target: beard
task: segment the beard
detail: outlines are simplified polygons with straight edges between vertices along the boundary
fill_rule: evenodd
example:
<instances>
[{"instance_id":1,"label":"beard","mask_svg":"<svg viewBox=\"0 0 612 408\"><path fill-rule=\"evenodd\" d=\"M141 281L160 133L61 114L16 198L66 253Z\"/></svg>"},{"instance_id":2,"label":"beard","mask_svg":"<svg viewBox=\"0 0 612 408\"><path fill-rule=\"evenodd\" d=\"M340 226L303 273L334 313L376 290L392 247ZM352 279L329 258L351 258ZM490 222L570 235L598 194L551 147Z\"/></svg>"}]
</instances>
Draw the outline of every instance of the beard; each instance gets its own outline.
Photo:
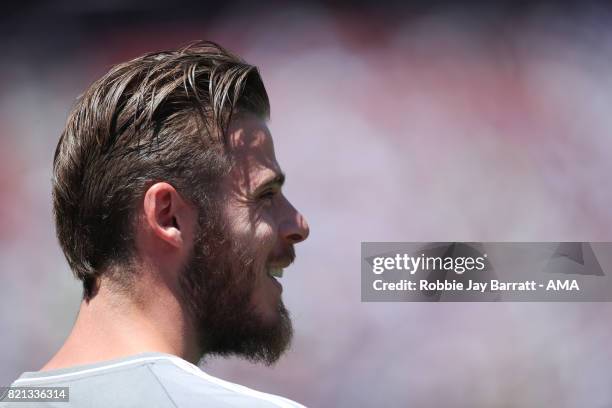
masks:
<instances>
[{"instance_id":1,"label":"beard","mask_svg":"<svg viewBox=\"0 0 612 408\"><path fill-rule=\"evenodd\" d=\"M202 226L196 235L192 253L179 278L182 299L195 329L198 345L203 356L239 356L253 362L262 362L268 365L273 365L289 347L293 333L292 325L289 313L280 298L278 305L278 319L266 322L252 303L252 295L257 279L258 272L253 248L250 253L247 246L242 247L224 232L229 230L221 225L208 225L205 232Z\"/></svg>"}]
</instances>

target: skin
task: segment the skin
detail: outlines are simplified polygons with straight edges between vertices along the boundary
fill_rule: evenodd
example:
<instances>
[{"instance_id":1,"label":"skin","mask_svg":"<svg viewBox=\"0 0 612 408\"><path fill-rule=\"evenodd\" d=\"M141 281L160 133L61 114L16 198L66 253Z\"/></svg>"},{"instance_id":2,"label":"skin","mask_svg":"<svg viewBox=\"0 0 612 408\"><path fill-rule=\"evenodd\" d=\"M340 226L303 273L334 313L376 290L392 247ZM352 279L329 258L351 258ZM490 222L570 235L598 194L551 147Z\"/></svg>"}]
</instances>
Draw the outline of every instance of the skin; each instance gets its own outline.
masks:
<instances>
[{"instance_id":1,"label":"skin","mask_svg":"<svg viewBox=\"0 0 612 408\"><path fill-rule=\"evenodd\" d=\"M196 364L205 352L199 348L196 336L196 328L180 298L179 276L193 249L198 216L196 207L185 199L168 183L160 182L151 186L145 194L136 233L135 281L128 294L103 274L97 283L97 292L91 300L82 302L73 329L60 349L44 367L42 371L98 362L145 352L161 352L175 355ZM265 122L251 115L244 115L233 120L228 131L229 149L236 162L231 172L222 182L224 216L229 220L230 236L248 246L255 255L255 280L250 301L261 320L272 324L279 319L278 305L281 297L282 287L266 273L270 267L287 267L292 261L292 246L308 238L309 229L305 218L296 210L282 193L282 173L275 156L273 141Z\"/></svg>"}]
</instances>

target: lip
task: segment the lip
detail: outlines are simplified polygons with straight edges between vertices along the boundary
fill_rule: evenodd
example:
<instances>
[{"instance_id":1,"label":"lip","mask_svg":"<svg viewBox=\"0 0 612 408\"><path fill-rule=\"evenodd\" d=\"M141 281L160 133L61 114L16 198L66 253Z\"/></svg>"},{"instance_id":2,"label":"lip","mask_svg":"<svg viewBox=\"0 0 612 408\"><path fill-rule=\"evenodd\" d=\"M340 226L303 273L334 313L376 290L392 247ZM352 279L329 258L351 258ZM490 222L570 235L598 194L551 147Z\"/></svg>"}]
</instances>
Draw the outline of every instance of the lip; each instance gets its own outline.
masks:
<instances>
[{"instance_id":1,"label":"lip","mask_svg":"<svg viewBox=\"0 0 612 408\"><path fill-rule=\"evenodd\" d=\"M283 269L288 268L291 264L293 262L289 261L283 261L285 262L269 263L267 264L268 268L279 268Z\"/></svg>"},{"instance_id":2,"label":"lip","mask_svg":"<svg viewBox=\"0 0 612 408\"><path fill-rule=\"evenodd\" d=\"M282 294L283 288L283 287L281 283L275 278L269 275L266 276L277 286L277 287Z\"/></svg>"},{"instance_id":3,"label":"lip","mask_svg":"<svg viewBox=\"0 0 612 408\"><path fill-rule=\"evenodd\" d=\"M279 280L283 275L283 270L292 264L294 257L285 257L281 258L276 258L273 262L267 263L266 268L266 276L273 281L274 285L278 288L279 292L282 293L283 287ZM273 269L281 269L280 276L271 275L270 271Z\"/></svg>"}]
</instances>

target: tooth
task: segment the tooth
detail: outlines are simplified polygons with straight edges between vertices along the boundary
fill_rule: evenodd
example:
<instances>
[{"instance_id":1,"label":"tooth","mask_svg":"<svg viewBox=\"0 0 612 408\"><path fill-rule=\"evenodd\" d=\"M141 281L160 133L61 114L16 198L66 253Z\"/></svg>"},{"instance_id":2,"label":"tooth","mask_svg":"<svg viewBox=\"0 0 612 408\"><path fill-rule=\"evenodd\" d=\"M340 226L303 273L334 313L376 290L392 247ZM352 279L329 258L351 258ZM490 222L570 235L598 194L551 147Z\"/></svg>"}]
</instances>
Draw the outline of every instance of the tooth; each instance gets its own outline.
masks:
<instances>
[{"instance_id":1,"label":"tooth","mask_svg":"<svg viewBox=\"0 0 612 408\"><path fill-rule=\"evenodd\" d=\"M269 270L269 274L272 276L280 278L283 276L283 268L270 268Z\"/></svg>"}]
</instances>

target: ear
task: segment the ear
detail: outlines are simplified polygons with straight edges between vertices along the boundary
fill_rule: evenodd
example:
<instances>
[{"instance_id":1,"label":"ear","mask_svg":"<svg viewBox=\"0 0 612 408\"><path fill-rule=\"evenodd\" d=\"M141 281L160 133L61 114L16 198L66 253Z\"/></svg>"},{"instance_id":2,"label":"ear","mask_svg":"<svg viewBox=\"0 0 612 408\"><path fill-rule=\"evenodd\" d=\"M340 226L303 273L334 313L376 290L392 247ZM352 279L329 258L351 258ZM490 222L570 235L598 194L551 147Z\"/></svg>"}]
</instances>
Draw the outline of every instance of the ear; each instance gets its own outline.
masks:
<instances>
[{"instance_id":1,"label":"ear","mask_svg":"<svg viewBox=\"0 0 612 408\"><path fill-rule=\"evenodd\" d=\"M154 184L146 191L143 204L144 210L145 221L155 236L172 246L178 248L183 247L191 229L191 222L193 222L193 211L188 204L181 196L172 185L165 182L159 182Z\"/></svg>"}]
</instances>

